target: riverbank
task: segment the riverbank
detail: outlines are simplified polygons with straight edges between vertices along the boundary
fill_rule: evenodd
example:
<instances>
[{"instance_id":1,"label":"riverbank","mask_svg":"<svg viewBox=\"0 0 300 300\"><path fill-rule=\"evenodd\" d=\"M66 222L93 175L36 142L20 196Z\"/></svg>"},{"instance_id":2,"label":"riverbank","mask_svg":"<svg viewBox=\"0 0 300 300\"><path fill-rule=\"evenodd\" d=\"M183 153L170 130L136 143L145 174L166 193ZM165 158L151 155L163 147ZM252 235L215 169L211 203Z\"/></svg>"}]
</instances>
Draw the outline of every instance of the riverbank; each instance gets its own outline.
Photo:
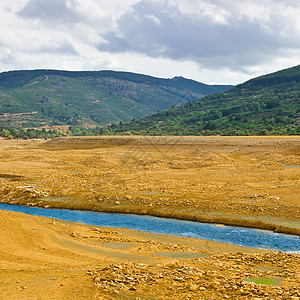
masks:
<instances>
[{"instance_id":1,"label":"riverbank","mask_svg":"<svg viewBox=\"0 0 300 300\"><path fill-rule=\"evenodd\" d=\"M1 141L0 174L0 189L1 201L5 203L46 207L121 213L130 213L228 225L265 229L288 234L300 235L300 183L300 136L283 137L113 137L79 137L55 139L48 141Z\"/></svg>"},{"instance_id":2,"label":"riverbank","mask_svg":"<svg viewBox=\"0 0 300 300\"><path fill-rule=\"evenodd\" d=\"M0 299L138 299L200 299L247 299L251 298L276 299L297 299L300 295L300 255L266 251L201 240L152 234L132 230L105 228L60 221L13 212L0 211ZM256 284L257 279L268 284Z\"/></svg>"},{"instance_id":3,"label":"riverbank","mask_svg":"<svg viewBox=\"0 0 300 300\"><path fill-rule=\"evenodd\" d=\"M96 226L123 228L151 233L158 234L209 240L245 247L249 247L283 252L300 254L300 240L298 236L274 233L270 231L238 227L226 226L222 225L178 220L174 219L128 214L102 213L89 211L60 209L49 209L7 204L0 203L0 210L19 212L34 216L41 216L71 222L86 224Z\"/></svg>"}]
</instances>

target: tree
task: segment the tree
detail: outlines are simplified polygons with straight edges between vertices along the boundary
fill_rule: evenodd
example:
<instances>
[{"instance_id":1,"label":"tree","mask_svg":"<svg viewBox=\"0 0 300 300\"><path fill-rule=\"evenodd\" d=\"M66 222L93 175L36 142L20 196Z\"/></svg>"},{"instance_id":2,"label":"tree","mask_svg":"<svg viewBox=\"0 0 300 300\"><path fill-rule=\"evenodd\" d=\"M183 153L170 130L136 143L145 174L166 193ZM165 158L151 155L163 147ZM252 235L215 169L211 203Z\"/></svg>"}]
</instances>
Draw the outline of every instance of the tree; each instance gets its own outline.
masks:
<instances>
[{"instance_id":1,"label":"tree","mask_svg":"<svg viewBox=\"0 0 300 300\"><path fill-rule=\"evenodd\" d=\"M215 130L217 127L217 123L214 121L210 121L206 123L203 128L204 130L208 129L209 130Z\"/></svg>"},{"instance_id":2,"label":"tree","mask_svg":"<svg viewBox=\"0 0 300 300\"><path fill-rule=\"evenodd\" d=\"M10 131L7 129L2 129L1 134L2 137L6 137L6 138L10 135L11 135Z\"/></svg>"}]
</instances>

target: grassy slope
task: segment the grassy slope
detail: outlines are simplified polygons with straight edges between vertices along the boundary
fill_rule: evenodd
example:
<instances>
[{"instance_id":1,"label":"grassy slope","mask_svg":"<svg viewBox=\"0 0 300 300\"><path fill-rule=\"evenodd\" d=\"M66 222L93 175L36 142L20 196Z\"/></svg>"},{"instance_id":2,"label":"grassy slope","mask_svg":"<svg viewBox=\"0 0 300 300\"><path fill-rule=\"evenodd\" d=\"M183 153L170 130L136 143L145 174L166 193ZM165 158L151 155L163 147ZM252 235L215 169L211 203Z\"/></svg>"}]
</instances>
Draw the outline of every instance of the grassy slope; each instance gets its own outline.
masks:
<instances>
[{"instance_id":1,"label":"grassy slope","mask_svg":"<svg viewBox=\"0 0 300 300\"><path fill-rule=\"evenodd\" d=\"M28 126L44 124L75 124L79 123L88 124L103 124L129 120L151 114L157 111L170 108L176 103L184 104L188 101L193 101L204 95L222 91L229 88L229 86L211 86L179 77L172 79L163 79L132 73L107 71L91 72L73 72L49 70L34 70L32 71L14 71L0 74L0 112L10 114L14 113L37 112L33 115L26 115L22 120L15 117L6 119L7 124L16 126Z\"/></svg>"},{"instance_id":2,"label":"grassy slope","mask_svg":"<svg viewBox=\"0 0 300 300\"><path fill-rule=\"evenodd\" d=\"M300 134L300 65L292 68L256 78L232 88L222 93L208 96L202 98L198 101L157 113L151 116L114 128L114 132L130 131L141 134L174 134L181 135L190 134L194 135L203 134L223 134L227 135L246 134Z\"/></svg>"}]
</instances>

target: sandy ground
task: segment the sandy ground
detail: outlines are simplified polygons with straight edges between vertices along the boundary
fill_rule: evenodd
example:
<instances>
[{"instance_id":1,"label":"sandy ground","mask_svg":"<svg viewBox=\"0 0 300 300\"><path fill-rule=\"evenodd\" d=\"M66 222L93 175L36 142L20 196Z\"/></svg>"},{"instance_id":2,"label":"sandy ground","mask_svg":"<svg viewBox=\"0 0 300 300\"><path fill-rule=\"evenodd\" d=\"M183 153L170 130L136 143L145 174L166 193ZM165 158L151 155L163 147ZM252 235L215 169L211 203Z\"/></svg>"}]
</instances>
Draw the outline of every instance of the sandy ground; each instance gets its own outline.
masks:
<instances>
[{"instance_id":1,"label":"sandy ground","mask_svg":"<svg viewBox=\"0 0 300 300\"><path fill-rule=\"evenodd\" d=\"M271 229L300 235L300 137L86 137L82 138L67 138L44 141L14 141L0 140L0 202L34 206L71 208L146 214ZM267 252L184 238L167 237L117 229L98 229L91 227L1 211L0 216L0 299L207 299L300 299L299 255ZM275 286L247 282L249 278L264 278L272 281Z\"/></svg>"},{"instance_id":2,"label":"sandy ground","mask_svg":"<svg viewBox=\"0 0 300 300\"><path fill-rule=\"evenodd\" d=\"M86 225L80 225L12 212L1 211L0 216L0 299L238 299L300 299L300 255L296 255L265 251L194 239L157 235L122 229L99 228ZM263 285L247 281L252 278L262 278L274 280L274 286Z\"/></svg>"}]
</instances>

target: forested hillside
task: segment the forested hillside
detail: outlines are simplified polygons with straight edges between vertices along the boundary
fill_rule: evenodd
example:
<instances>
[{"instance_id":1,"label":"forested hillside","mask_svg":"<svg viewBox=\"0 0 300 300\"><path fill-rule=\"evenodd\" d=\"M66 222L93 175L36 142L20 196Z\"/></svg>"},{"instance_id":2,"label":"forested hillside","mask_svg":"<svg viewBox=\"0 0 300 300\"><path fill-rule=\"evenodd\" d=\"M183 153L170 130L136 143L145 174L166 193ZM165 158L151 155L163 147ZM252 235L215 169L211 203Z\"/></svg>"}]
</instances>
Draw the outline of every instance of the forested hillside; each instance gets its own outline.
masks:
<instances>
[{"instance_id":1,"label":"forested hillside","mask_svg":"<svg viewBox=\"0 0 300 300\"><path fill-rule=\"evenodd\" d=\"M240 135L256 134L260 135L271 134L300 134L300 66L291 68L253 79L230 89L224 92L204 97L197 101L188 103L182 106L177 106L165 111L162 111L141 119L117 126L113 126L112 131L116 133L127 132L139 134L162 135L160 134L175 135L199 135L203 134Z\"/></svg>"}]
</instances>

